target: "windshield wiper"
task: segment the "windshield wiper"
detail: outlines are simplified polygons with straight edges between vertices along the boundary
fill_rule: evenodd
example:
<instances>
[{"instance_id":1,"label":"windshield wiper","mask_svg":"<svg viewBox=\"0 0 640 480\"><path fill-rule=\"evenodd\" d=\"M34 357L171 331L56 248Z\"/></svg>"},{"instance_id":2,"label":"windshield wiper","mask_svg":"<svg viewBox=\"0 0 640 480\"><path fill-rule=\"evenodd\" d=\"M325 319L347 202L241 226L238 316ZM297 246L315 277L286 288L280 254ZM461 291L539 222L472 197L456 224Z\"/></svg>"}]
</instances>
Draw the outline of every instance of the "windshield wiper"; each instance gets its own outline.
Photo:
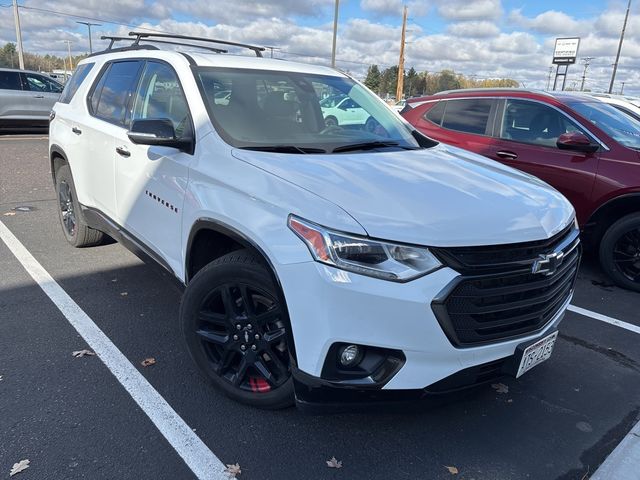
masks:
<instances>
[{"instance_id":1,"label":"windshield wiper","mask_svg":"<svg viewBox=\"0 0 640 480\"><path fill-rule=\"evenodd\" d=\"M238 147L243 150L262 151L268 152L287 153L300 153L304 154L319 153L326 153L326 150L318 148L308 147L301 147L293 145L266 145L262 146L252 146Z\"/></svg>"},{"instance_id":2,"label":"windshield wiper","mask_svg":"<svg viewBox=\"0 0 640 480\"><path fill-rule=\"evenodd\" d=\"M337 147L333 149L333 153L337 153L344 152L362 150L367 150L384 147L394 147L399 146L399 143L394 141L369 141L371 142L366 142L346 145Z\"/></svg>"}]
</instances>

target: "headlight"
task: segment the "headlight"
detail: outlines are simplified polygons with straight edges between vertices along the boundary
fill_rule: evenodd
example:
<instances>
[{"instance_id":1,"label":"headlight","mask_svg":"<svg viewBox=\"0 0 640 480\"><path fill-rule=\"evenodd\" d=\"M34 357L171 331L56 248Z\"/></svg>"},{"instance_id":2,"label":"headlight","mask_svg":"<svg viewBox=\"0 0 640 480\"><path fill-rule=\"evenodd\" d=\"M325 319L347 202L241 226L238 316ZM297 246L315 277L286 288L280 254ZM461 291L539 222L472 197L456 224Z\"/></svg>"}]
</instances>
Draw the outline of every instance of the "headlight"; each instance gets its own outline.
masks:
<instances>
[{"instance_id":1,"label":"headlight","mask_svg":"<svg viewBox=\"0 0 640 480\"><path fill-rule=\"evenodd\" d=\"M365 238L332 231L294 216L290 215L288 221L288 227L305 242L315 260L348 271L369 276L392 281L404 282L429 273L441 267L441 263L435 258L427 248L416 247L372 240Z\"/></svg>"}]
</instances>

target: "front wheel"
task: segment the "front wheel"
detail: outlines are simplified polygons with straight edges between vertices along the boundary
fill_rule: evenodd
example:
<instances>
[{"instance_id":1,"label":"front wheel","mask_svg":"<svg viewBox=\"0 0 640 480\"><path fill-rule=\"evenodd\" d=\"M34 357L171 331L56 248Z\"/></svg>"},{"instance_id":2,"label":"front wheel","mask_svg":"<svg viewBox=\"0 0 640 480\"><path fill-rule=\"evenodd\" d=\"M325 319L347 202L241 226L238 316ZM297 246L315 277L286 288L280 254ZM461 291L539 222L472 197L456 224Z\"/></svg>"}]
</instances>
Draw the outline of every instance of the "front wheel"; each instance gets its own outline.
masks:
<instances>
[{"instance_id":1,"label":"front wheel","mask_svg":"<svg viewBox=\"0 0 640 480\"><path fill-rule=\"evenodd\" d=\"M602 238L599 251L600 262L603 269L612 279L615 283L624 288L640 292L640 213L633 213L620 219L610 226Z\"/></svg>"},{"instance_id":2,"label":"front wheel","mask_svg":"<svg viewBox=\"0 0 640 480\"><path fill-rule=\"evenodd\" d=\"M293 403L293 385L287 341L288 318L278 289L260 258L245 249L225 255L209 264L197 273L189 284L183 297L180 314L183 332L190 354L206 376L227 395L237 401L257 407L273 409L286 407Z\"/></svg>"}]
</instances>

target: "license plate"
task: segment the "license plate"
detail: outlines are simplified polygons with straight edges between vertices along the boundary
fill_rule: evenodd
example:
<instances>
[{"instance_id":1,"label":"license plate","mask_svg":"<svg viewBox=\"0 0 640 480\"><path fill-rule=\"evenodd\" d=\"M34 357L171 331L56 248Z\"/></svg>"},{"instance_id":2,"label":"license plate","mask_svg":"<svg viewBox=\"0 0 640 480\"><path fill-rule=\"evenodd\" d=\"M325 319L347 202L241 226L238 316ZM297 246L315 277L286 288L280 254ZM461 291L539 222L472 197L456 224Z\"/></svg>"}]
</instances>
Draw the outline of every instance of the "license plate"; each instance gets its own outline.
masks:
<instances>
[{"instance_id":1,"label":"license plate","mask_svg":"<svg viewBox=\"0 0 640 480\"><path fill-rule=\"evenodd\" d=\"M524 350L523 354L516 377L517 378L541 363L550 358L558 335L557 330L555 332L531 345Z\"/></svg>"}]
</instances>

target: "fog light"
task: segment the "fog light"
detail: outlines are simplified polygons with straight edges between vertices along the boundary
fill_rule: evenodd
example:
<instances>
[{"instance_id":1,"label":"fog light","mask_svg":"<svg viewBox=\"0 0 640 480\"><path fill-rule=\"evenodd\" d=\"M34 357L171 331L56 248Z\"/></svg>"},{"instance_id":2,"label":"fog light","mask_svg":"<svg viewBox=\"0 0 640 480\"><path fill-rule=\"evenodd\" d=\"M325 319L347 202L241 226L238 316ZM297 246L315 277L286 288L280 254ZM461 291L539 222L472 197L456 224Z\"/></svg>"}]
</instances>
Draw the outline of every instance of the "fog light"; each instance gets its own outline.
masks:
<instances>
[{"instance_id":1,"label":"fog light","mask_svg":"<svg viewBox=\"0 0 640 480\"><path fill-rule=\"evenodd\" d=\"M360 358L360 348L356 345L347 345L342 351L340 355L340 362L343 366L348 367L355 366L353 365L357 364Z\"/></svg>"}]
</instances>

